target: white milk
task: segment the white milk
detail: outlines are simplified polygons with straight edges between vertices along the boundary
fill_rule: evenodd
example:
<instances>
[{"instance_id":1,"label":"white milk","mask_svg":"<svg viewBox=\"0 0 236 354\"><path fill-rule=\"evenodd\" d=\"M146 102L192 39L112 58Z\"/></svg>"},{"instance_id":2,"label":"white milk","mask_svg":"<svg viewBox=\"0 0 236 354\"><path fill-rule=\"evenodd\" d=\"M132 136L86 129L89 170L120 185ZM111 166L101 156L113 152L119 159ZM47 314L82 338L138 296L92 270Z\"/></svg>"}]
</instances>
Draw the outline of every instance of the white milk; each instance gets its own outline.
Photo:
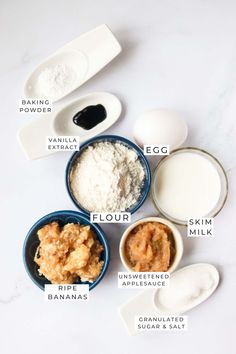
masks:
<instances>
[{"instance_id":1,"label":"white milk","mask_svg":"<svg viewBox=\"0 0 236 354\"><path fill-rule=\"evenodd\" d=\"M206 217L214 209L219 199L221 191L221 182L220 177L214 165L205 157L193 152L187 152L185 151L169 157L160 165L157 176L156 196L159 208L165 213L174 218L180 220L186 220L192 217Z\"/></svg>"}]
</instances>

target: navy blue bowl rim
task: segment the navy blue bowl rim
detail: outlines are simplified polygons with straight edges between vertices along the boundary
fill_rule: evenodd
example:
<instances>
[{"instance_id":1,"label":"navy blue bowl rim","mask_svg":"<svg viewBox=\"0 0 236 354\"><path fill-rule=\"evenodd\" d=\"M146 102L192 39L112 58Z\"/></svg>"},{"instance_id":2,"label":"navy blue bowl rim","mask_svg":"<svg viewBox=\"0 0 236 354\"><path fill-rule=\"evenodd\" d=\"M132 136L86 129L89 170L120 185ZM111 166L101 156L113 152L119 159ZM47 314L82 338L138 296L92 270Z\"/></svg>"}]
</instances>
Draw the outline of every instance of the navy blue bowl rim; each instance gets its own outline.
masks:
<instances>
[{"instance_id":1,"label":"navy blue bowl rim","mask_svg":"<svg viewBox=\"0 0 236 354\"><path fill-rule=\"evenodd\" d=\"M89 290L91 290L97 285L98 285L103 278L107 270L110 260L110 251L108 242L103 231L99 225L95 223L91 223L87 215L83 213L77 211L67 210L58 210L60 211L55 211L45 215L35 222L28 232L25 238L23 245L23 262L27 273L32 281L42 290L45 288L39 284L34 278L31 273L28 267L25 255L26 251L26 246L28 241L32 234L37 228L40 224L48 219L62 215L68 214L68 216L73 216L78 217L83 220L92 225L96 232L102 240L103 245L104 247L105 259L102 271L97 279L93 283L89 283ZM80 283L83 284L83 282Z\"/></svg>"},{"instance_id":2,"label":"navy blue bowl rim","mask_svg":"<svg viewBox=\"0 0 236 354\"><path fill-rule=\"evenodd\" d=\"M137 152L139 157L141 158L145 166L145 170L147 171L146 176L146 187L142 196L142 197L135 207L128 211L133 214L142 206L146 199L149 193L151 185L151 171L149 163L146 157L143 152L138 145L126 138L121 136L115 135L101 135L92 138L81 144L79 151L75 151L71 156L67 164L65 172L65 182L67 191L72 201L76 207L82 212L88 216L90 215L90 212L82 207L77 201L73 195L70 186L70 172L73 165L77 158L80 154L87 146L95 143L100 141L109 140L120 141L127 144Z\"/></svg>"}]
</instances>

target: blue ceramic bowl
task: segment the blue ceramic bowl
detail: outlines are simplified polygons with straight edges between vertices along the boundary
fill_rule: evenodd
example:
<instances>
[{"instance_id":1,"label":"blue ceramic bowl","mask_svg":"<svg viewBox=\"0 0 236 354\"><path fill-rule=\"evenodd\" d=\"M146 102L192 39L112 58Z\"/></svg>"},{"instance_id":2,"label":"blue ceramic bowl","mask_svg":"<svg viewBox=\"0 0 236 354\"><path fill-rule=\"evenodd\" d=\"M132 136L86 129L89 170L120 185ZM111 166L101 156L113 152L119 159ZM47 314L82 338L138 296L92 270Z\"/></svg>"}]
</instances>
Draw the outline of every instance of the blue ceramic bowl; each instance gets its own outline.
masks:
<instances>
[{"instance_id":1,"label":"blue ceramic bowl","mask_svg":"<svg viewBox=\"0 0 236 354\"><path fill-rule=\"evenodd\" d=\"M109 264L110 256L109 246L104 234L101 228L96 224L91 224L88 217L79 212L73 211L64 210L54 212L47 215L38 220L31 228L28 233L25 239L23 247L23 258L25 267L28 274L31 279L37 286L43 290L45 284L51 284L51 282L44 277L39 275L38 270L38 265L34 261L34 257L37 248L39 244L39 240L37 235L37 231L44 226L54 221L58 221L61 227L68 223L80 223L83 225L90 225L92 229L103 246L104 250L101 255L101 259L104 263L102 270L98 278L92 283L86 282L82 282L78 279L74 284L88 284L90 290L92 289L101 281L105 274Z\"/></svg>"},{"instance_id":2,"label":"blue ceramic bowl","mask_svg":"<svg viewBox=\"0 0 236 354\"><path fill-rule=\"evenodd\" d=\"M126 211L132 214L136 212L142 205L147 197L150 190L151 182L151 173L149 164L143 152L136 144L125 138L120 136L112 135L105 135L97 137L88 140L80 146L80 150L75 152L71 157L68 162L66 169L65 175L66 183L66 187L69 195L71 199L77 208L87 215L90 215L90 211L84 208L76 199L73 194L70 184L70 175L74 164L80 156L83 151L89 146L93 145L95 143L107 141L114 143L118 142L135 151L136 152L144 170L145 174L144 182L142 188L138 201L127 210Z\"/></svg>"}]
</instances>

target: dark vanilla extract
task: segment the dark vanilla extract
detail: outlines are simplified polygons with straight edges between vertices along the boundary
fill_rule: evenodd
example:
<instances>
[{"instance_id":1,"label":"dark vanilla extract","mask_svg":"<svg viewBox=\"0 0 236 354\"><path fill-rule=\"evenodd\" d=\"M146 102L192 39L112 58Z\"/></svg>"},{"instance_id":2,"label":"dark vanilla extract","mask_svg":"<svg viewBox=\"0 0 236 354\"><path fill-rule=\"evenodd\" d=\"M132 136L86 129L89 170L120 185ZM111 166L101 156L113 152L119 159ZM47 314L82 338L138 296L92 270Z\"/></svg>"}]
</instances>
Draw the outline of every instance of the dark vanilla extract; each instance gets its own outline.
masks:
<instances>
[{"instance_id":1,"label":"dark vanilla extract","mask_svg":"<svg viewBox=\"0 0 236 354\"><path fill-rule=\"evenodd\" d=\"M73 120L74 124L86 130L89 130L93 128L100 123L106 119L107 115L107 113L105 108L102 104L98 104L96 105L92 105L85 107L85 108L74 115Z\"/></svg>"}]
</instances>

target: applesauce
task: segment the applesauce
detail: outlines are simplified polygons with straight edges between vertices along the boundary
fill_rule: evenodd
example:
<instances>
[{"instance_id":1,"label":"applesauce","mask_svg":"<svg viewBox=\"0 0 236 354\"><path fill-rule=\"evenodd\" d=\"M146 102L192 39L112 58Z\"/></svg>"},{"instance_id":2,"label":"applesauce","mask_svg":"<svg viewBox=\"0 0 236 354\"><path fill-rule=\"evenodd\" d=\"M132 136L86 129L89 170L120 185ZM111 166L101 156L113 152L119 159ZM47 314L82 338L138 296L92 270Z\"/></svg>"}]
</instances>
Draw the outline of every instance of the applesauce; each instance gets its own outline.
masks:
<instances>
[{"instance_id":1,"label":"applesauce","mask_svg":"<svg viewBox=\"0 0 236 354\"><path fill-rule=\"evenodd\" d=\"M173 234L169 227L159 222L145 222L138 225L131 230L125 242L125 256L132 269L137 272L166 272L173 262L176 252Z\"/></svg>"}]
</instances>

